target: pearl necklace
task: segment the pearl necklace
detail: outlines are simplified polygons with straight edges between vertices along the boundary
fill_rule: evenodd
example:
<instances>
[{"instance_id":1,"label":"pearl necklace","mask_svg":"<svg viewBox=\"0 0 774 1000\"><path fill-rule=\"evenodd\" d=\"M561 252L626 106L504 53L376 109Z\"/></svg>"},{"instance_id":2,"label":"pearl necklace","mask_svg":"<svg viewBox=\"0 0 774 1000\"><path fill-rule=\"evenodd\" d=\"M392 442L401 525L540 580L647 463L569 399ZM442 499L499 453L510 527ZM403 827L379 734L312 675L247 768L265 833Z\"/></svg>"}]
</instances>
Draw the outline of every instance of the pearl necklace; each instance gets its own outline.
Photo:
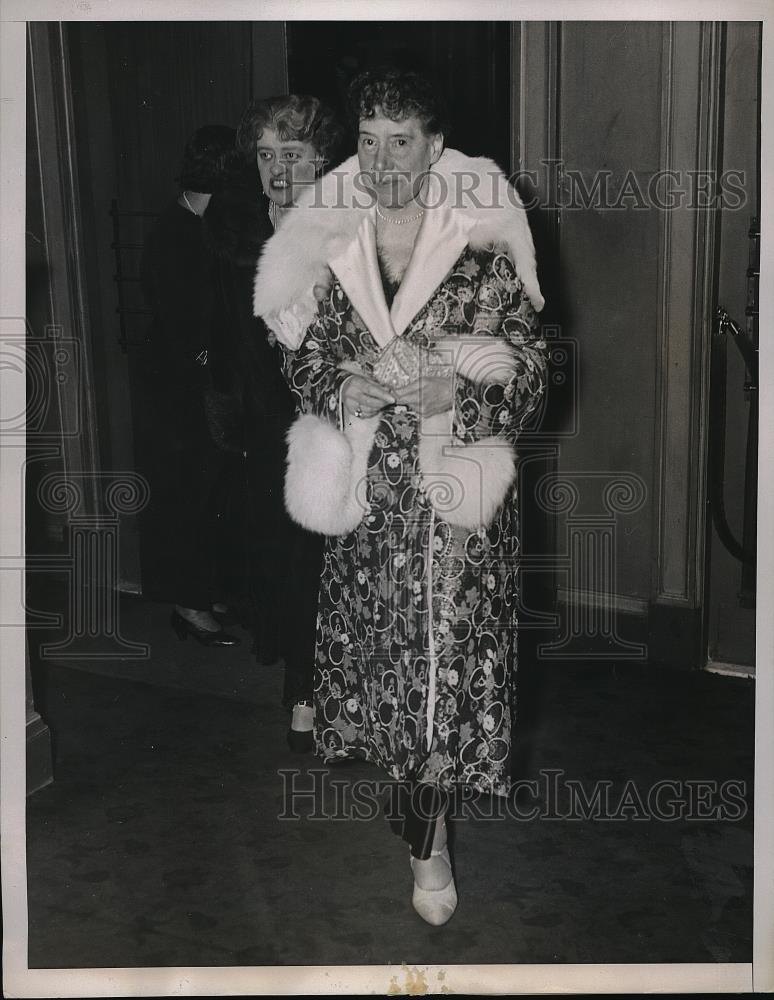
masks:
<instances>
[{"instance_id":1,"label":"pearl necklace","mask_svg":"<svg viewBox=\"0 0 774 1000\"><path fill-rule=\"evenodd\" d=\"M378 204L376 206L376 212L379 218L394 225L404 225L419 220L424 214L424 209L420 210L417 214L408 217L397 219L384 215L380 210Z\"/></svg>"}]
</instances>

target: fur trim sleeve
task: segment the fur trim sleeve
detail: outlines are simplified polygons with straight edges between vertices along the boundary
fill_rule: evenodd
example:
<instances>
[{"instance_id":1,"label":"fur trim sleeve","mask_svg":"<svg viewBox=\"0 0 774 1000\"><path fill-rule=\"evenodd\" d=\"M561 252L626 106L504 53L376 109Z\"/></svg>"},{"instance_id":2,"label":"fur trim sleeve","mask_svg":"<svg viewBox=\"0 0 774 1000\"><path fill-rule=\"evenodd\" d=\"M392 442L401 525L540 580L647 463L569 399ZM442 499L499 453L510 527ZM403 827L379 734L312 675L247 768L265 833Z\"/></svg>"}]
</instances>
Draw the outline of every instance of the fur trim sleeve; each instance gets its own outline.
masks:
<instances>
[{"instance_id":1,"label":"fur trim sleeve","mask_svg":"<svg viewBox=\"0 0 774 1000\"><path fill-rule=\"evenodd\" d=\"M284 488L286 508L293 519L308 530L327 535L344 535L354 530L363 518L366 505L366 490L367 464L379 417L350 422L344 433L310 413L298 417L288 432L287 469Z\"/></svg>"},{"instance_id":2,"label":"fur trim sleeve","mask_svg":"<svg viewBox=\"0 0 774 1000\"><path fill-rule=\"evenodd\" d=\"M422 472L424 490L430 502L440 517L452 524L470 530L489 525L506 498L516 478L516 464L514 452L509 443L501 438L491 437L466 445L454 444L448 433L449 414L439 414L423 420L419 444L419 462Z\"/></svg>"}]
</instances>

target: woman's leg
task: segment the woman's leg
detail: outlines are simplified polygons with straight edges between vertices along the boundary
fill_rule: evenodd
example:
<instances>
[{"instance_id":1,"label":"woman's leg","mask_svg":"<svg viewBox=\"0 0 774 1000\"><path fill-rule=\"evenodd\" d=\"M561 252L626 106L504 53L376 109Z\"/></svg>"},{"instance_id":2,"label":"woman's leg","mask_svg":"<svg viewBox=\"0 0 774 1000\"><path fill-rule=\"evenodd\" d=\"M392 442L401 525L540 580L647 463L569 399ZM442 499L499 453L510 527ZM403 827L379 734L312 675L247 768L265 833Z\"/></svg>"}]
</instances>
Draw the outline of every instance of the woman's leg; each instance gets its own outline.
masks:
<instances>
[{"instance_id":1,"label":"woman's leg","mask_svg":"<svg viewBox=\"0 0 774 1000\"><path fill-rule=\"evenodd\" d=\"M414 879L412 903L416 911L426 922L437 926L446 923L455 912L457 897L447 842L446 816L448 812L448 794L436 786L413 782L403 785L399 795L399 815L393 827L409 844L411 849L410 861Z\"/></svg>"},{"instance_id":2,"label":"woman's leg","mask_svg":"<svg viewBox=\"0 0 774 1000\"><path fill-rule=\"evenodd\" d=\"M219 629L217 621L201 620L211 618L214 541L217 522L213 502L214 492L220 473L220 457L212 446L203 443L202 447L179 455L178 467L179 502L176 507L174 521L170 528L176 540L174 547L176 584L174 594L179 612L203 627Z\"/></svg>"},{"instance_id":3,"label":"woman's leg","mask_svg":"<svg viewBox=\"0 0 774 1000\"><path fill-rule=\"evenodd\" d=\"M281 646L284 662L283 706L292 713L290 727L287 738L291 751L302 753L311 752L314 748L314 710L313 705L316 656L317 617L322 559L323 539L289 523L288 565L292 567L285 596L281 637Z\"/></svg>"},{"instance_id":4,"label":"woman's leg","mask_svg":"<svg viewBox=\"0 0 774 1000\"><path fill-rule=\"evenodd\" d=\"M388 819L394 833L402 838L410 847L412 857L418 860L430 859L432 850L437 848L437 839L438 820L444 816L447 810L447 793L436 786L412 781L397 782L393 788L393 796L388 813Z\"/></svg>"},{"instance_id":5,"label":"woman's leg","mask_svg":"<svg viewBox=\"0 0 774 1000\"><path fill-rule=\"evenodd\" d=\"M174 568L176 580L173 592L176 604L169 622L181 640L191 635L204 644L215 646L234 646L240 643L239 638L224 630L213 614L213 581L215 577L215 557L217 549L218 498L217 487L222 477L222 453L216 452L213 445L212 452L203 447L199 453L187 456L187 462L180 465L180 485L186 487L180 492L171 535L177 534Z\"/></svg>"},{"instance_id":6,"label":"woman's leg","mask_svg":"<svg viewBox=\"0 0 774 1000\"><path fill-rule=\"evenodd\" d=\"M281 644L285 665L283 703L288 710L300 701L311 701L313 697L318 603L323 555L323 538L312 534L288 522L287 568L288 572L283 604Z\"/></svg>"},{"instance_id":7,"label":"woman's leg","mask_svg":"<svg viewBox=\"0 0 774 1000\"><path fill-rule=\"evenodd\" d=\"M250 590L252 611L251 624L255 642L254 649L260 663L270 666L280 658L279 637L282 609L281 592L292 569L285 543L283 496L283 444L276 421L269 415L262 414L254 420L247 437L248 521L248 533Z\"/></svg>"}]
</instances>

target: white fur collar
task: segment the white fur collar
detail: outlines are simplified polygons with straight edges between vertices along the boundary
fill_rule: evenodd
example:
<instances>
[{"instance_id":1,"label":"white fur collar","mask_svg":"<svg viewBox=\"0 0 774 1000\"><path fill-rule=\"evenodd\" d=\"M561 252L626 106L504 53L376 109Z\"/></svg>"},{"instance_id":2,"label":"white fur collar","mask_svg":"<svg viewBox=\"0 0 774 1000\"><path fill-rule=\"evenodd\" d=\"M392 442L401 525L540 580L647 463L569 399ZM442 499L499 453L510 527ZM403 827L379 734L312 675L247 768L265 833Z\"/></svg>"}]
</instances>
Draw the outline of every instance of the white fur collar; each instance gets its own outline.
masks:
<instances>
[{"instance_id":1,"label":"white fur collar","mask_svg":"<svg viewBox=\"0 0 774 1000\"><path fill-rule=\"evenodd\" d=\"M374 213L368 194L358 180L359 164L354 155L303 193L298 204L266 244L257 269L254 291L254 313L263 317L290 347L298 346L299 334L317 311L312 286L326 281L330 263L347 291L355 294L364 308L373 298L374 277L358 264ZM424 242L426 251L415 267L409 266L399 294L388 316L380 302L363 319L380 344L401 332L432 293L466 244L476 249L495 243L508 249L525 290L537 311L544 305L536 274L534 247L523 205L516 191L491 159L469 157L453 149L446 149L432 169L435 191L417 244ZM287 336L271 320L289 310L296 334Z\"/></svg>"}]
</instances>

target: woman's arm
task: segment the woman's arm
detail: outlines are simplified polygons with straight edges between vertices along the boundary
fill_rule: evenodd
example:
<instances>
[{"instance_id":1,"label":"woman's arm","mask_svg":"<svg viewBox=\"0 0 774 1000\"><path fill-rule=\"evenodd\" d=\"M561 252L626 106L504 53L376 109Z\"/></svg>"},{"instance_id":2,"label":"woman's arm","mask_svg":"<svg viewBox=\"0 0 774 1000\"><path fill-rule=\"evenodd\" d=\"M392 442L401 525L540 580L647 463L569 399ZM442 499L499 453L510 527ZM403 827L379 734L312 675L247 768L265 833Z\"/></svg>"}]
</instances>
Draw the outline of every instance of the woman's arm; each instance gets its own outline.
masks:
<instances>
[{"instance_id":1,"label":"woman's arm","mask_svg":"<svg viewBox=\"0 0 774 1000\"><path fill-rule=\"evenodd\" d=\"M312 414L335 423L340 423L340 398L342 385L350 373L339 367L340 358L336 349L338 338L338 327L330 296L319 303L318 311L297 349L292 351L279 341L282 360L282 371L291 391L297 408L300 412Z\"/></svg>"},{"instance_id":2,"label":"woman's arm","mask_svg":"<svg viewBox=\"0 0 774 1000\"><path fill-rule=\"evenodd\" d=\"M394 395L373 380L358 373L358 366L345 356L340 344L340 330L344 310L342 301L343 291L335 284L328 293L320 297L316 316L307 329L297 350L290 350L280 342L283 360L282 368L298 409L335 423L342 431L349 417L371 417L388 403L394 402Z\"/></svg>"},{"instance_id":3,"label":"woman's arm","mask_svg":"<svg viewBox=\"0 0 774 1000\"><path fill-rule=\"evenodd\" d=\"M395 402L395 395L372 379L359 373L359 366L341 350L341 324L345 309L343 301L344 294L339 286L335 284L330 290L314 288L318 306L316 315L304 334L297 350L291 350L279 341L282 353L282 370L293 395L297 408L303 413L313 414L334 423L343 430L348 419L373 416L386 405Z\"/></svg>"},{"instance_id":4,"label":"woman's arm","mask_svg":"<svg viewBox=\"0 0 774 1000\"><path fill-rule=\"evenodd\" d=\"M522 287L511 261L505 254L497 254L486 267L478 297L478 304L472 326L473 335L466 339L466 356L454 378L454 429L457 436L469 442L492 436L501 436L515 440L528 418L539 404L545 391L547 368L547 347L539 331L538 318ZM497 338L498 347L505 347L507 352L495 351L489 354L486 345L491 337Z\"/></svg>"}]
</instances>

